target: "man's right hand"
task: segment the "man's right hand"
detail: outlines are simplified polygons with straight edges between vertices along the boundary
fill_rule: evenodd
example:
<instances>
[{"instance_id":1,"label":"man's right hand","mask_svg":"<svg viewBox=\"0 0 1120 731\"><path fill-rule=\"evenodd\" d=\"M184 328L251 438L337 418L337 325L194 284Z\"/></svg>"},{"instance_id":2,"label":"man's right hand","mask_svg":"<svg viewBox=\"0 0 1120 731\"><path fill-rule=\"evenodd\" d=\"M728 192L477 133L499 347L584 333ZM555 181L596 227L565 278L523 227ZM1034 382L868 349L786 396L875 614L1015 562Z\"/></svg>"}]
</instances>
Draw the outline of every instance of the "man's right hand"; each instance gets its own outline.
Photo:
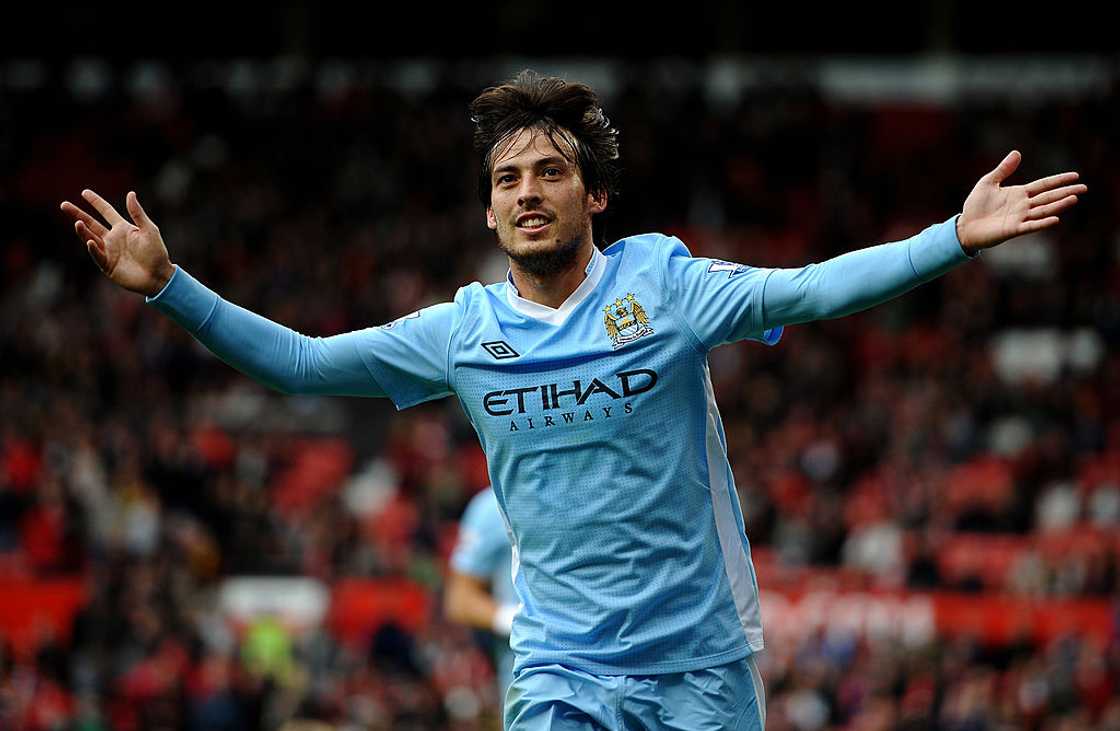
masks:
<instances>
[{"instance_id":1,"label":"man's right hand","mask_svg":"<svg viewBox=\"0 0 1120 731\"><path fill-rule=\"evenodd\" d=\"M158 228L147 216L133 191L127 194L126 203L132 222L121 216L114 207L93 191L87 189L82 192L82 198L102 216L108 227L96 218L68 201L61 203L61 209L75 219L75 231L102 272L113 282L126 289L148 296L153 296L161 291L172 276L174 269Z\"/></svg>"}]
</instances>

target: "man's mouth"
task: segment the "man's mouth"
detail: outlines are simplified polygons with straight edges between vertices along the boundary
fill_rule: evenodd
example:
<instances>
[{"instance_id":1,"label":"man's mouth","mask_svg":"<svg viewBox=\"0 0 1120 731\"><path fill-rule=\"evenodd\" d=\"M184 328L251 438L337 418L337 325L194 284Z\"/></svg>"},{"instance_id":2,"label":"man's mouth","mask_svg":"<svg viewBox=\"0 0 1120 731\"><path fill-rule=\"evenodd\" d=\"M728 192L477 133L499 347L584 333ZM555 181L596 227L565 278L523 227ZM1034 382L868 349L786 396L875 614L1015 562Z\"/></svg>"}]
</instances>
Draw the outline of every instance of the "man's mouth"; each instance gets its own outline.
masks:
<instances>
[{"instance_id":1,"label":"man's mouth","mask_svg":"<svg viewBox=\"0 0 1120 731\"><path fill-rule=\"evenodd\" d=\"M537 233L542 231L550 225L551 221L546 217L542 215L531 215L518 218L516 225L517 228L527 233Z\"/></svg>"}]
</instances>

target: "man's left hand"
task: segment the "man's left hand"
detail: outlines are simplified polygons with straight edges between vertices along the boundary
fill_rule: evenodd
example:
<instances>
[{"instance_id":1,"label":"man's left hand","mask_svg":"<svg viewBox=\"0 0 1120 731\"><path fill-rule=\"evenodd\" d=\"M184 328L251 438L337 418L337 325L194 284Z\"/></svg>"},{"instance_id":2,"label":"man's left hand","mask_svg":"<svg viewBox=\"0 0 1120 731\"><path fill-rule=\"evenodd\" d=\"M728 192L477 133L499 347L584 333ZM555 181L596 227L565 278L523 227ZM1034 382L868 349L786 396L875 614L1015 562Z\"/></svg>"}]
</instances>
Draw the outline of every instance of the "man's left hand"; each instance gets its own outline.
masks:
<instances>
[{"instance_id":1,"label":"man's left hand","mask_svg":"<svg viewBox=\"0 0 1120 731\"><path fill-rule=\"evenodd\" d=\"M1060 220L1057 214L1077 204L1077 195L1087 192L1087 186L1075 183L1079 176L1078 172L1066 172L1039 179L1025 185L1001 187L1002 183L1017 169L1021 161L1021 153L1012 150L997 167L979 180L964 203L963 211L957 222L957 233L963 249L971 256L983 249L993 247L1015 237L1055 226Z\"/></svg>"}]
</instances>

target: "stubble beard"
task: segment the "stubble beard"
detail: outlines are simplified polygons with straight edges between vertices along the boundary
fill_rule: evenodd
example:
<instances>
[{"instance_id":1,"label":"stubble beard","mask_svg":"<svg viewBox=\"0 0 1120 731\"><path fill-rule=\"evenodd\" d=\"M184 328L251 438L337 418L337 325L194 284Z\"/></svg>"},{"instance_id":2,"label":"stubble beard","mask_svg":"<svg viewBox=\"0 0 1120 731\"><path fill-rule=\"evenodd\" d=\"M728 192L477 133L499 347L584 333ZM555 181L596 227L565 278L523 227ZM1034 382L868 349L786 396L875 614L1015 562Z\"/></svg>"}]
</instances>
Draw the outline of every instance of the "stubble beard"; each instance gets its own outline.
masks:
<instances>
[{"instance_id":1,"label":"stubble beard","mask_svg":"<svg viewBox=\"0 0 1120 731\"><path fill-rule=\"evenodd\" d=\"M516 252L498 237L498 245L521 270L534 277L541 278L547 278L571 269L576 264L582 243L582 236L577 234L567 240L557 239L557 245L549 249L527 252Z\"/></svg>"}]
</instances>

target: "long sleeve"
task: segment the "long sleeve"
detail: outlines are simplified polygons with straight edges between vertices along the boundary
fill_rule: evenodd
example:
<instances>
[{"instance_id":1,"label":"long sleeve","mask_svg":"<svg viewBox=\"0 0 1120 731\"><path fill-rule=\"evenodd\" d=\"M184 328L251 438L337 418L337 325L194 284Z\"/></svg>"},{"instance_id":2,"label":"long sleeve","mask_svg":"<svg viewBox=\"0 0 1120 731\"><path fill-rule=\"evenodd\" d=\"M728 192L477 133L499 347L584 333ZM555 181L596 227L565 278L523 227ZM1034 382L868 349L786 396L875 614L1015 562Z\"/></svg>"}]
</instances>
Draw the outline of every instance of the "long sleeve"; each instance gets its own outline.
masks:
<instances>
[{"instance_id":1,"label":"long sleeve","mask_svg":"<svg viewBox=\"0 0 1120 731\"><path fill-rule=\"evenodd\" d=\"M672 293L678 311L701 343L708 347L749 338L772 344L778 342L782 326L839 317L881 304L974 258L964 253L956 234L956 216L948 220L931 226L911 238L852 251L820 263L789 269L759 268L736 263L691 256L684 244L674 237L667 237L666 284Z\"/></svg>"},{"instance_id":2,"label":"long sleeve","mask_svg":"<svg viewBox=\"0 0 1120 731\"><path fill-rule=\"evenodd\" d=\"M761 327L765 328L844 316L883 303L943 274L971 258L963 250L956 234L956 216L945 222L931 226L911 238L853 251L822 262L795 269L772 269L763 279L760 317Z\"/></svg>"},{"instance_id":3,"label":"long sleeve","mask_svg":"<svg viewBox=\"0 0 1120 731\"><path fill-rule=\"evenodd\" d=\"M309 337L224 300L178 266L162 292L145 300L179 324L219 358L262 384L286 393L368 396L392 396L402 409L402 401L416 402L446 394L446 339L449 331L448 316L420 318L419 312L389 325L327 337ZM418 323L406 336L403 328L392 326L404 321ZM402 340L409 344L405 354Z\"/></svg>"}]
</instances>

